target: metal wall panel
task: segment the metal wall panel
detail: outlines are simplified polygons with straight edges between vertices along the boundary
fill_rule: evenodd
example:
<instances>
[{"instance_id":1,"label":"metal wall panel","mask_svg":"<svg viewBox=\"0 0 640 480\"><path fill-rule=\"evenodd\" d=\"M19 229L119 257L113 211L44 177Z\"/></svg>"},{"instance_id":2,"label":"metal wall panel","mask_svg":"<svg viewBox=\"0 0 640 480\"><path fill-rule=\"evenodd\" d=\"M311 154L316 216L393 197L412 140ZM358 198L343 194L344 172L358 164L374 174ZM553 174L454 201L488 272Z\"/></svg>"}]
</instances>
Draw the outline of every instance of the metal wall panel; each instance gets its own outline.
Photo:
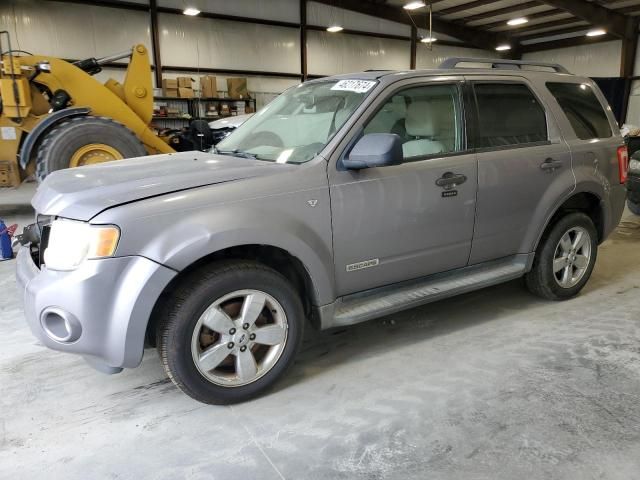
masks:
<instances>
[{"instance_id":1,"label":"metal wall panel","mask_svg":"<svg viewBox=\"0 0 640 480\"><path fill-rule=\"evenodd\" d=\"M612 41L545 51L528 53L523 55L523 60L531 60L558 63L564 66L573 74L592 77L617 77L620 75L621 41Z\"/></svg>"},{"instance_id":2,"label":"metal wall panel","mask_svg":"<svg viewBox=\"0 0 640 480\"><path fill-rule=\"evenodd\" d=\"M349 29L388 34L410 36L410 26L402 24L335 7L310 1L307 7L307 23L311 25L329 26L335 22L344 28Z\"/></svg>"},{"instance_id":3,"label":"metal wall panel","mask_svg":"<svg viewBox=\"0 0 640 480\"><path fill-rule=\"evenodd\" d=\"M468 57L479 58L496 57L492 53L484 50L470 48L440 45L437 42L433 44L432 50L429 50L428 46L422 44L418 44L416 59L416 67L419 69L428 69L437 68L445 59L452 57Z\"/></svg>"},{"instance_id":4,"label":"metal wall panel","mask_svg":"<svg viewBox=\"0 0 640 480\"><path fill-rule=\"evenodd\" d=\"M57 2L47 2L31 0L1 0L0 5L0 30L8 30L12 37L13 47L40 54L75 59L104 56L129 49L136 43L144 43L149 49L150 43L148 13L127 10Z\"/></svg>"},{"instance_id":5,"label":"metal wall panel","mask_svg":"<svg viewBox=\"0 0 640 480\"><path fill-rule=\"evenodd\" d=\"M209 68L217 68L241 70L257 70L300 73L299 33L297 29L259 25L169 14L159 14L160 47L163 65Z\"/></svg>"},{"instance_id":6,"label":"metal wall panel","mask_svg":"<svg viewBox=\"0 0 640 480\"><path fill-rule=\"evenodd\" d=\"M307 40L308 52L308 68L309 74L315 74L328 75L373 69L408 69L410 60L410 45L408 41L383 39L354 35L340 34L334 34L326 32L309 31Z\"/></svg>"},{"instance_id":7,"label":"metal wall panel","mask_svg":"<svg viewBox=\"0 0 640 480\"><path fill-rule=\"evenodd\" d=\"M295 23L299 22L299 0L158 0L158 6L163 7L182 9L186 7L194 7L202 11L231 15L291 22Z\"/></svg>"}]
</instances>

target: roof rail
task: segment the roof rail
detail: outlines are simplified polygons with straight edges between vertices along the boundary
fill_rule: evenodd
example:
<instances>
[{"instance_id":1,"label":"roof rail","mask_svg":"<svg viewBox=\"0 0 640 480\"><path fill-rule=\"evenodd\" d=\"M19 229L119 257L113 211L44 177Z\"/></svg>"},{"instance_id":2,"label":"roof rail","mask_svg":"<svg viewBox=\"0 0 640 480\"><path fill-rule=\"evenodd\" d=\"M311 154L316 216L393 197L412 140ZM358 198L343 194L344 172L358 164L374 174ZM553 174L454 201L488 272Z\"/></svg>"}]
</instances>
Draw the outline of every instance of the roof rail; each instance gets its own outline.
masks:
<instances>
[{"instance_id":1,"label":"roof rail","mask_svg":"<svg viewBox=\"0 0 640 480\"><path fill-rule=\"evenodd\" d=\"M554 70L558 73L569 74L571 73L564 67L558 64L532 61L508 60L484 58L460 57L450 57L440 64L439 69L454 69L460 63L487 63L491 65L491 68L500 69L520 69L524 66L535 66L549 68Z\"/></svg>"}]
</instances>

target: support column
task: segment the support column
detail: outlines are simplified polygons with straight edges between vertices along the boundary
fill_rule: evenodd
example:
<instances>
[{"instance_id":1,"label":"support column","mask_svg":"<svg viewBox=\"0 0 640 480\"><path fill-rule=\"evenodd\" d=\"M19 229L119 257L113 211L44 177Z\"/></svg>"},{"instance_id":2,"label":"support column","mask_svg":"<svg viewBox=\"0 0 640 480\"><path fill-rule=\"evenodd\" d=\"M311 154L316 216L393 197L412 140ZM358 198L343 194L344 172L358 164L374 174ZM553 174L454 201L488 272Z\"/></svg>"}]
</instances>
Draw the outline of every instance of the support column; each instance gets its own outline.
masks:
<instances>
[{"instance_id":1,"label":"support column","mask_svg":"<svg viewBox=\"0 0 640 480\"><path fill-rule=\"evenodd\" d=\"M306 81L308 76L307 61L307 0L300 0L300 51L301 73L301 81Z\"/></svg>"},{"instance_id":2,"label":"support column","mask_svg":"<svg viewBox=\"0 0 640 480\"><path fill-rule=\"evenodd\" d=\"M410 69L415 71L417 60L417 43L418 39L417 28L414 24L411 27L410 51Z\"/></svg>"},{"instance_id":3,"label":"support column","mask_svg":"<svg viewBox=\"0 0 640 480\"><path fill-rule=\"evenodd\" d=\"M628 109L628 105L631 91L632 79L634 75L634 66L636 54L638 37L638 19L631 17L627 19L626 37L622 39L621 59L620 66L620 77L624 79L624 90L620 122L620 126L625 122Z\"/></svg>"},{"instance_id":4,"label":"support column","mask_svg":"<svg viewBox=\"0 0 640 480\"><path fill-rule=\"evenodd\" d=\"M162 87L162 69L158 25L157 0L149 0L150 14L150 31L151 35L155 80L157 89Z\"/></svg>"}]
</instances>

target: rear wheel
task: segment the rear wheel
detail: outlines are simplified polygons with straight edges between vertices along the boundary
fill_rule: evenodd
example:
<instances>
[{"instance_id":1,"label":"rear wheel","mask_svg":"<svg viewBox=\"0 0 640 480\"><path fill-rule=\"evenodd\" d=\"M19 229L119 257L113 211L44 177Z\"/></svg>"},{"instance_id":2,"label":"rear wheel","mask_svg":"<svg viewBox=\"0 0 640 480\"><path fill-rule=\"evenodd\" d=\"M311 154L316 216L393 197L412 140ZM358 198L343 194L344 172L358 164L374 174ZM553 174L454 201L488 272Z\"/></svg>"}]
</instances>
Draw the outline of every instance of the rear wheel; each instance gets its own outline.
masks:
<instances>
[{"instance_id":1,"label":"rear wheel","mask_svg":"<svg viewBox=\"0 0 640 480\"><path fill-rule=\"evenodd\" d=\"M595 264L597 253L597 232L592 220L585 214L576 212L564 216L551 227L542 239L536 253L531 271L525 277L526 285L531 292L541 297L553 300L562 300L570 298L578 294L588 280Z\"/></svg>"},{"instance_id":2,"label":"rear wheel","mask_svg":"<svg viewBox=\"0 0 640 480\"><path fill-rule=\"evenodd\" d=\"M89 117L78 117L62 122L52 129L44 138L38 150L36 165L36 178L41 182L50 173L57 170L147 155L143 144L128 128L108 118L87 116Z\"/></svg>"},{"instance_id":3,"label":"rear wheel","mask_svg":"<svg viewBox=\"0 0 640 480\"><path fill-rule=\"evenodd\" d=\"M198 401L213 404L226 404L244 401L262 393L273 385L292 364L302 339L304 320L304 311L299 296L287 280L274 270L254 262L233 262L205 268L193 273L176 288L166 305L157 329L157 346L167 374L181 390Z\"/></svg>"},{"instance_id":4,"label":"rear wheel","mask_svg":"<svg viewBox=\"0 0 640 480\"><path fill-rule=\"evenodd\" d=\"M629 209L632 213L636 215L640 215L640 203L635 203L628 199L627 201L627 205Z\"/></svg>"}]
</instances>

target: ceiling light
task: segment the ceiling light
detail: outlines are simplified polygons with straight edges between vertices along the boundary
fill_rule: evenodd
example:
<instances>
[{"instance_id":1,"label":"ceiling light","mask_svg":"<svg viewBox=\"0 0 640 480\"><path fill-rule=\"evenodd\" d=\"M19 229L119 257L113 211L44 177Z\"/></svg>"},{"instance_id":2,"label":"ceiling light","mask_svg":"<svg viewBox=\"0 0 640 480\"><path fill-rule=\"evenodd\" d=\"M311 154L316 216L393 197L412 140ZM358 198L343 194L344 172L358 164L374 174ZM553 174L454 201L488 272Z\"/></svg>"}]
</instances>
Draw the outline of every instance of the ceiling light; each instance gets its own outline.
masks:
<instances>
[{"instance_id":1,"label":"ceiling light","mask_svg":"<svg viewBox=\"0 0 640 480\"><path fill-rule=\"evenodd\" d=\"M511 49L511 47L512 46L504 44L506 45L500 45L496 47L496 50L499 51L506 51Z\"/></svg>"},{"instance_id":2,"label":"ceiling light","mask_svg":"<svg viewBox=\"0 0 640 480\"><path fill-rule=\"evenodd\" d=\"M515 26L522 25L528 23L528 19L523 17L518 18L512 19L506 22L510 26Z\"/></svg>"},{"instance_id":3,"label":"ceiling light","mask_svg":"<svg viewBox=\"0 0 640 480\"><path fill-rule=\"evenodd\" d=\"M188 7L183 10L183 14L189 16L196 16L202 12L196 8L192 7Z\"/></svg>"},{"instance_id":4,"label":"ceiling light","mask_svg":"<svg viewBox=\"0 0 640 480\"><path fill-rule=\"evenodd\" d=\"M423 37L419 40L423 43L432 43L437 41L437 38L433 37Z\"/></svg>"},{"instance_id":5,"label":"ceiling light","mask_svg":"<svg viewBox=\"0 0 640 480\"><path fill-rule=\"evenodd\" d=\"M594 37L604 35L607 33L605 30L601 29L595 29L588 32L587 32L586 36L590 37Z\"/></svg>"},{"instance_id":6,"label":"ceiling light","mask_svg":"<svg viewBox=\"0 0 640 480\"><path fill-rule=\"evenodd\" d=\"M339 32L343 30L343 27L336 25L334 25L326 28L327 31L333 33Z\"/></svg>"},{"instance_id":7,"label":"ceiling light","mask_svg":"<svg viewBox=\"0 0 640 480\"><path fill-rule=\"evenodd\" d=\"M413 1L411 2L406 4L402 7L406 10L414 10L425 7L426 6L424 2L422 1Z\"/></svg>"}]
</instances>

